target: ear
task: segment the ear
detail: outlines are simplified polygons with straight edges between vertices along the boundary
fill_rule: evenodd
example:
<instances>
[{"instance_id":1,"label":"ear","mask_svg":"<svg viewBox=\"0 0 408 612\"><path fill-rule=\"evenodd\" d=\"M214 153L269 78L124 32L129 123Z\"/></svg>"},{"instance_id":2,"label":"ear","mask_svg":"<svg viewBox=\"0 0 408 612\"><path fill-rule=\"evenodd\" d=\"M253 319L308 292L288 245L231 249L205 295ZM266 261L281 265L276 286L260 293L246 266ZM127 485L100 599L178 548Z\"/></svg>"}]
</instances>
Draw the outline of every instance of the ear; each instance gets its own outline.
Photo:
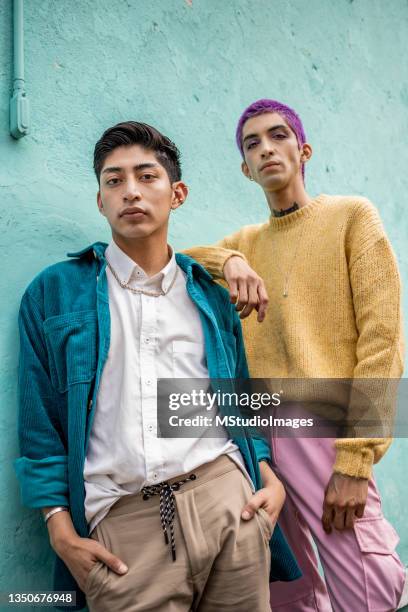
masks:
<instances>
[{"instance_id":1,"label":"ear","mask_svg":"<svg viewBox=\"0 0 408 612\"><path fill-rule=\"evenodd\" d=\"M244 175L249 179L252 180L252 177L250 176L250 172L246 162L244 161L242 161L241 166L241 170Z\"/></svg>"},{"instance_id":2,"label":"ear","mask_svg":"<svg viewBox=\"0 0 408 612\"><path fill-rule=\"evenodd\" d=\"M313 152L311 145L307 143L304 143L301 148L300 151L301 151L301 155L300 159L302 163L307 163L312 156Z\"/></svg>"},{"instance_id":3,"label":"ear","mask_svg":"<svg viewBox=\"0 0 408 612\"><path fill-rule=\"evenodd\" d=\"M177 181L172 184L173 194L171 206L171 209L174 210L181 206L187 198L188 192L188 188L186 184L182 181Z\"/></svg>"},{"instance_id":4,"label":"ear","mask_svg":"<svg viewBox=\"0 0 408 612\"><path fill-rule=\"evenodd\" d=\"M97 196L97 204L99 211L102 215L106 216L103 205L100 193L100 191L98 191Z\"/></svg>"}]
</instances>

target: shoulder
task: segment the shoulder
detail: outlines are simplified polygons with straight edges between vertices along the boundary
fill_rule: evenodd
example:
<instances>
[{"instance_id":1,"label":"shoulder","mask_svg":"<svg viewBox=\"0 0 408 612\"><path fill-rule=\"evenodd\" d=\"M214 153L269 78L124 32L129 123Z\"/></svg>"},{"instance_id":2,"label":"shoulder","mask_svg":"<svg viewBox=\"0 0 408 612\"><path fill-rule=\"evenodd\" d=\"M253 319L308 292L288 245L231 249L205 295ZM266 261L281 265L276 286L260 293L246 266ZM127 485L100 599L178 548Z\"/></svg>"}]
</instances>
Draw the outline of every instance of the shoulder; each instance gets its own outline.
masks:
<instances>
[{"instance_id":1,"label":"shoulder","mask_svg":"<svg viewBox=\"0 0 408 612\"><path fill-rule=\"evenodd\" d=\"M245 242L247 241L251 241L257 238L259 234L263 232L268 226L268 222L263 222L263 223L247 225L243 226L237 233L240 240Z\"/></svg>"},{"instance_id":2,"label":"shoulder","mask_svg":"<svg viewBox=\"0 0 408 612\"><path fill-rule=\"evenodd\" d=\"M351 219L354 217L366 217L379 218L379 214L378 210L368 198L357 195L332 195L328 196L324 196L324 201L328 206L327 210L344 216Z\"/></svg>"},{"instance_id":3,"label":"shoulder","mask_svg":"<svg viewBox=\"0 0 408 612\"><path fill-rule=\"evenodd\" d=\"M56 283L58 284L68 282L74 279L80 280L81 274L86 273L87 270L93 267L93 257L83 257L79 259L69 259L55 263L45 268L37 274L27 287L26 292L36 294L42 288L51 284Z\"/></svg>"},{"instance_id":4,"label":"shoulder","mask_svg":"<svg viewBox=\"0 0 408 612\"><path fill-rule=\"evenodd\" d=\"M216 244L219 246L238 250L245 253L248 248L250 248L251 244L257 239L259 235L268 225L267 223L262 223L258 224L254 224L242 226L240 229L226 236Z\"/></svg>"},{"instance_id":5,"label":"shoulder","mask_svg":"<svg viewBox=\"0 0 408 612\"><path fill-rule=\"evenodd\" d=\"M362 196L352 195L337 195L333 196L325 196L324 203L327 205L322 209L324 213L329 216L328 220L330 224L335 224L344 235L346 242L351 248L356 247L360 250L365 245L367 246L380 239L385 237L385 232L378 209L369 199Z\"/></svg>"},{"instance_id":6,"label":"shoulder","mask_svg":"<svg viewBox=\"0 0 408 612\"><path fill-rule=\"evenodd\" d=\"M80 295L80 302L88 303L91 293L91 289L95 284L95 261L92 252L78 258L67 259L53 264L44 269L34 277L25 290L21 302L21 309L30 308L36 308L45 317L50 314L57 314L62 310L69 309L76 297Z\"/></svg>"}]
</instances>

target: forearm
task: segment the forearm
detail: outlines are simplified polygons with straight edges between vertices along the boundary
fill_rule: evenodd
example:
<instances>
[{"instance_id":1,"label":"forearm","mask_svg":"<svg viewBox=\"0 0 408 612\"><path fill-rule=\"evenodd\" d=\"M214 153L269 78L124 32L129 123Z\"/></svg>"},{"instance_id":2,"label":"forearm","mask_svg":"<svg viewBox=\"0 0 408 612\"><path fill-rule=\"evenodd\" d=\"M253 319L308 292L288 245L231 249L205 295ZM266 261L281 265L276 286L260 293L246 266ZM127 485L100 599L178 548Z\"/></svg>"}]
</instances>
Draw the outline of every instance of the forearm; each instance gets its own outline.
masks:
<instances>
[{"instance_id":1,"label":"forearm","mask_svg":"<svg viewBox=\"0 0 408 612\"><path fill-rule=\"evenodd\" d=\"M263 484L265 488L266 487L273 486L281 482L279 480L270 466L267 461L261 460L259 463L259 467Z\"/></svg>"},{"instance_id":2,"label":"forearm","mask_svg":"<svg viewBox=\"0 0 408 612\"><path fill-rule=\"evenodd\" d=\"M211 274L213 278L220 279L224 277L223 270L225 263L233 256L238 256L245 259L244 255L238 251L218 246L199 246L186 249L181 252L191 257L204 267Z\"/></svg>"},{"instance_id":3,"label":"forearm","mask_svg":"<svg viewBox=\"0 0 408 612\"><path fill-rule=\"evenodd\" d=\"M48 532L51 546L57 554L64 548L69 541L78 536L72 521L69 511L61 511L54 514L48 519L47 524ZM45 507L41 509L44 517L53 507Z\"/></svg>"}]
</instances>

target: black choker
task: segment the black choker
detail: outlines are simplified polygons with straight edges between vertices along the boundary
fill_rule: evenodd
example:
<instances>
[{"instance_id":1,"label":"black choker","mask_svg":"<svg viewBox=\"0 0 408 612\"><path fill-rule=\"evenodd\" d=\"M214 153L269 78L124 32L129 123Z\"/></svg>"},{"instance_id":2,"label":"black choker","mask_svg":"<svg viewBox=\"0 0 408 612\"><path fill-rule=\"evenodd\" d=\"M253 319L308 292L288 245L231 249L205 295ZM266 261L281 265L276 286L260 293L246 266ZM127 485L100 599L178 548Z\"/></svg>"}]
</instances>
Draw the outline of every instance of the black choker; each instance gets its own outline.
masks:
<instances>
[{"instance_id":1,"label":"black choker","mask_svg":"<svg viewBox=\"0 0 408 612\"><path fill-rule=\"evenodd\" d=\"M272 209L272 215L276 217L282 217L291 213L294 212L299 209L299 205L295 202L292 207L285 209L275 210L277 209Z\"/></svg>"}]
</instances>

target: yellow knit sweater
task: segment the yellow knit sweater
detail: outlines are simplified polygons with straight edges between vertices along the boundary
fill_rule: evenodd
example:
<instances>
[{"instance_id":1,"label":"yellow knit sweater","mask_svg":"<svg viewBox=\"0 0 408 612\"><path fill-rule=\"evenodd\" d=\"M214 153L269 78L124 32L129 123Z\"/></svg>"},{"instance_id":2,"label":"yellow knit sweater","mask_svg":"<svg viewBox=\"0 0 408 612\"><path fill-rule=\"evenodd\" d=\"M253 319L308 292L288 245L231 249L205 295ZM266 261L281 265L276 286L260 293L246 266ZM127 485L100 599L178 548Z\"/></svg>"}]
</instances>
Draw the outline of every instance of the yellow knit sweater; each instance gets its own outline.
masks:
<instances>
[{"instance_id":1,"label":"yellow knit sweater","mask_svg":"<svg viewBox=\"0 0 408 612\"><path fill-rule=\"evenodd\" d=\"M214 278L221 278L225 261L232 255L231 250L240 252L257 273L264 279L270 300L267 315L263 323L258 323L254 314L242 321L250 374L256 378L400 378L403 369L400 300L400 280L396 260L376 209L368 200L360 197L327 196L322 194L306 206L285 217L271 217L266 223L244 227L211 247L195 247L184 251L208 269ZM381 458L390 444L390 438L351 438L335 440L337 452L334 471L356 477L370 478L372 464ZM384 404L382 408L384 418L389 407ZM286 283L288 297L283 296Z\"/></svg>"}]
</instances>

